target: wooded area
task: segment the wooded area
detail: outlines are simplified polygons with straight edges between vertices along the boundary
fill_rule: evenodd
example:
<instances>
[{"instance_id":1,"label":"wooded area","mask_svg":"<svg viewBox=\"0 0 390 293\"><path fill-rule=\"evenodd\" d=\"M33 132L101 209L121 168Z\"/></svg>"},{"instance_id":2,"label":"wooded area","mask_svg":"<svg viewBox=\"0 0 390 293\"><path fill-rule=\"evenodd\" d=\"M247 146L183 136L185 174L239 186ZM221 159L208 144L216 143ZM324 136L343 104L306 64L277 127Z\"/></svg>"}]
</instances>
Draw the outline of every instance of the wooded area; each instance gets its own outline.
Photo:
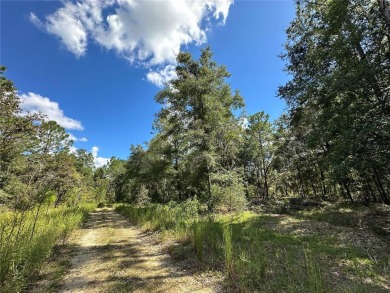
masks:
<instances>
[{"instance_id":1,"label":"wooded area","mask_svg":"<svg viewBox=\"0 0 390 293\"><path fill-rule=\"evenodd\" d=\"M130 203L142 208L151 203L168 204L166 209L181 203L183 207L179 214L187 213L188 219L198 218L199 214L241 212L247 208L291 198L312 199L315 206L323 201L334 203L342 201L390 205L390 6L387 0L321 1L302 0L296 2L296 17L287 30L287 38L282 56L291 79L277 90L278 96L287 102L286 113L274 121L263 111L250 115L246 115L244 97L230 87L228 69L214 62L211 48L203 49L197 61L187 51L177 54L176 76L154 98L161 106L153 125L154 136L146 145L133 145L128 159L123 160L113 157L107 165L99 168L94 167L93 156L85 150L73 148L69 135L61 126L39 114L22 113L16 87L5 75L5 67L1 67L0 92L0 229L0 286L25 286L22 280L36 267L29 264L42 263L59 239L63 239L80 224L93 206L84 204ZM220 225L216 228L211 223L193 227L195 245L198 233L205 233L204 227L218 230L222 244L231 233ZM61 229L43 234L45 223L60 225L62 217L68 219ZM122 211L135 219L137 211L121 207ZM45 250L39 250L39 239L51 239L45 243ZM38 250L42 252L40 261L30 258ZM152 206L152 210L164 214L164 208ZM235 235L242 235L237 227ZM179 218L172 218L170 225ZM191 214L195 205L196 214Z\"/></svg>"},{"instance_id":2,"label":"wooded area","mask_svg":"<svg viewBox=\"0 0 390 293\"><path fill-rule=\"evenodd\" d=\"M187 53L180 53L177 58L176 77L154 99L163 106L154 123L155 136L146 147L133 146L126 167L126 172L117 179L116 194L118 200L141 202L148 198L153 201L183 200L196 197L213 209L241 209L246 201L253 202L291 196L306 198L312 197L333 200L341 198L351 201L384 203L390 205L390 111L390 43L389 8L386 1L369 2L365 1L297 1L296 18L287 30L287 39L282 57L286 62L286 70L292 77L288 83L278 89L278 95L287 102L288 112L275 121L271 121L266 113L262 112L247 116L244 111L244 100L237 91L233 93L227 81L229 74L225 68L214 63L210 48L203 50L199 60L195 60Z\"/></svg>"}]
</instances>

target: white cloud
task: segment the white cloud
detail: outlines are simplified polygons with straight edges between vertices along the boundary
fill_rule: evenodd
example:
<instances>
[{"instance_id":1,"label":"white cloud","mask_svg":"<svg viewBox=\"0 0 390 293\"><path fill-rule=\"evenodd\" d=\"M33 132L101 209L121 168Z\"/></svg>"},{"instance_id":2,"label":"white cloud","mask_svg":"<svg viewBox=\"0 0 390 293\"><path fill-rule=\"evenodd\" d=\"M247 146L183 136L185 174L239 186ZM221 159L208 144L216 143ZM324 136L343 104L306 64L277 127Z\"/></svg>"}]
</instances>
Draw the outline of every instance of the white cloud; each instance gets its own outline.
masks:
<instances>
[{"instance_id":1,"label":"white cloud","mask_svg":"<svg viewBox=\"0 0 390 293\"><path fill-rule=\"evenodd\" d=\"M84 23L80 19L78 11L77 13L78 3L74 4L70 2L66 2L64 7L59 9L54 13L46 17L46 23L41 22L35 14L30 13L30 20L36 25L40 28L44 27L47 31L47 32L57 36L67 49L78 57L84 55L87 45L87 32Z\"/></svg>"},{"instance_id":2,"label":"white cloud","mask_svg":"<svg viewBox=\"0 0 390 293\"><path fill-rule=\"evenodd\" d=\"M249 122L247 118L248 117L241 117L239 120L239 124L243 129L247 129L249 126Z\"/></svg>"},{"instance_id":3,"label":"white cloud","mask_svg":"<svg viewBox=\"0 0 390 293\"><path fill-rule=\"evenodd\" d=\"M84 137L78 138L73 135L74 134L68 133L69 135L68 139L73 141L74 142L78 141L81 142L86 142L88 141L87 138Z\"/></svg>"},{"instance_id":4,"label":"white cloud","mask_svg":"<svg viewBox=\"0 0 390 293\"><path fill-rule=\"evenodd\" d=\"M29 92L28 94L23 94L19 95L21 103L21 108L25 114L26 113L29 112L33 114L36 113L41 113L46 115L49 120L53 120L66 129L83 130L81 122L65 116L63 110L59 106L57 102L52 101L48 98L41 96L41 95Z\"/></svg>"},{"instance_id":5,"label":"white cloud","mask_svg":"<svg viewBox=\"0 0 390 293\"><path fill-rule=\"evenodd\" d=\"M94 160L94 163L97 168L101 167L109 162L110 159L108 158L99 157L98 154L99 148L97 146L93 146L91 152L93 156Z\"/></svg>"},{"instance_id":6,"label":"white cloud","mask_svg":"<svg viewBox=\"0 0 390 293\"><path fill-rule=\"evenodd\" d=\"M150 70L146 77L149 81L159 87L163 87L166 83L176 77L175 65L166 65L164 68L155 70Z\"/></svg>"},{"instance_id":7,"label":"white cloud","mask_svg":"<svg viewBox=\"0 0 390 293\"><path fill-rule=\"evenodd\" d=\"M75 146L71 145L69 148L70 153L75 154L77 154L77 148Z\"/></svg>"},{"instance_id":8,"label":"white cloud","mask_svg":"<svg viewBox=\"0 0 390 293\"><path fill-rule=\"evenodd\" d=\"M222 17L223 24L224 24L227 18L230 7L233 3L235 1L231 0L227 0L229 1L223 0L215 0L217 1L212 1L210 2L215 2L214 4L210 4L210 5L214 5L215 9L214 16L217 20L221 15Z\"/></svg>"},{"instance_id":9,"label":"white cloud","mask_svg":"<svg viewBox=\"0 0 390 293\"><path fill-rule=\"evenodd\" d=\"M91 40L109 50L114 50L131 62L147 66L170 64L174 63L176 55L180 50L181 46L192 43L201 44L206 41L206 32L209 28L212 19L217 20L224 25L233 0L199 0L195 1L181 0L148 1L140 0L112 0L108 1L86 0L78 2L65 1L64 6L46 17L45 21L40 21L34 14L30 14L30 20L39 27L44 26L47 32L58 37L68 50L79 57L86 53L88 40ZM151 80L159 79L152 74Z\"/></svg>"},{"instance_id":10,"label":"white cloud","mask_svg":"<svg viewBox=\"0 0 390 293\"><path fill-rule=\"evenodd\" d=\"M36 26L41 29L44 29L44 25L35 14L31 12L30 15L30 21Z\"/></svg>"}]
</instances>

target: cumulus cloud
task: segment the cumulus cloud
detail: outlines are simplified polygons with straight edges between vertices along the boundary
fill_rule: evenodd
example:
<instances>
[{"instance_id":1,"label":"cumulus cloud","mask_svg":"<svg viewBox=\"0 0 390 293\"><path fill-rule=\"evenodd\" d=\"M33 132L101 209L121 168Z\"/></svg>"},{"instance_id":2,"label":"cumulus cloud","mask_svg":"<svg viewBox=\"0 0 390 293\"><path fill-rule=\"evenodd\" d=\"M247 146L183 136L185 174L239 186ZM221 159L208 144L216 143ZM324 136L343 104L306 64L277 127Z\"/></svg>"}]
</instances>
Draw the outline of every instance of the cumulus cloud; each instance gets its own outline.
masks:
<instances>
[{"instance_id":1,"label":"cumulus cloud","mask_svg":"<svg viewBox=\"0 0 390 293\"><path fill-rule=\"evenodd\" d=\"M93 156L94 160L94 163L97 168L101 167L107 164L108 163L110 159L108 158L99 157L98 154L99 148L97 146L93 146L91 152Z\"/></svg>"},{"instance_id":2,"label":"cumulus cloud","mask_svg":"<svg viewBox=\"0 0 390 293\"><path fill-rule=\"evenodd\" d=\"M30 21L39 27L43 27L48 33L56 36L67 49L78 57L86 54L88 41L92 41L109 50L113 50L131 62L147 66L174 64L176 55L182 46L192 43L201 44L206 41L206 32L210 27L212 20L224 24L233 0L199 0L195 1L179 0L150 1L140 0L110 0L106 1L88 0L77 2L64 1L64 6L48 16L42 21L34 14L30 13ZM158 78L159 70L149 73L148 80L159 82L164 77Z\"/></svg>"},{"instance_id":3,"label":"cumulus cloud","mask_svg":"<svg viewBox=\"0 0 390 293\"><path fill-rule=\"evenodd\" d=\"M83 142L87 142L88 141L87 138L83 137L82 138L78 138L77 141Z\"/></svg>"},{"instance_id":4,"label":"cumulus cloud","mask_svg":"<svg viewBox=\"0 0 390 293\"><path fill-rule=\"evenodd\" d=\"M57 102L51 101L49 98L43 97L41 95L29 92L28 94L23 94L19 95L21 103L22 114L33 113L41 113L46 115L47 119L56 121L60 125L66 129L83 130L81 122L65 116L63 112L60 108ZM96 167L100 167L108 163L110 159L98 156L99 147L93 145L91 152L94 159L94 163ZM87 138L83 137L79 138L72 134L68 132L69 136L68 139L77 142L88 142ZM70 152L75 154L77 153L77 149L74 145L70 147Z\"/></svg>"},{"instance_id":5,"label":"cumulus cloud","mask_svg":"<svg viewBox=\"0 0 390 293\"><path fill-rule=\"evenodd\" d=\"M88 141L87 138L84 137L78 138L73 135L74 134L68 133L69 136L68 139L73 141L74 142L86 142Z\"/></svg>"},{"instance_id":6,"label":"cumulus cloud","mask_svg":"<svg viewBox=\"0 0 390 293\"><path fill-rule=\"evenodd\" d=\"M41 113L46 115L49 120L53 120L66 129L83 130L81 122L65 116L63 110L59 106L57 102L51 101L49 98L30 92L27 94L23 94L19 95L21 103L21 109L23 110L23 114L29 112L33 114L36 113Z\"/></svg>"},{"instance_id":7,"label":"cumulus cloud","mask_svg":"<svg viewBox=\"0 0 390 293\"><path fill-rule=\"evenodd\" d=\"M147 80L159 87L163 87L166 83L176 77L175 65L166 65L165 67L155 70L150 70L147 74Z\"/></svg>"}]
</instances>

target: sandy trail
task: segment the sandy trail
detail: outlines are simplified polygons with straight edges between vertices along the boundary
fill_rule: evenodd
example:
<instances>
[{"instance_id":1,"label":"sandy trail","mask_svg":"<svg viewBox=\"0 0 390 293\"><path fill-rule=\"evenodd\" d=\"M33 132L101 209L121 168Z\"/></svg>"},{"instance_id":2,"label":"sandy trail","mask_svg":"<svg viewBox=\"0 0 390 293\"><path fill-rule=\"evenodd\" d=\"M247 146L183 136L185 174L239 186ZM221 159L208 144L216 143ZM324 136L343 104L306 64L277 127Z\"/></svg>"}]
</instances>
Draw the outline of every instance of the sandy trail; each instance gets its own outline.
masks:
<instances>
[{"instance_id":1,"label":"sandy trail","mask_svg":"<svg viewBox=\"0 0 390 293\"><path fill-rule=\"evenodd\" d=\"M143 233L120 215L112 210L96 210L91 214L85 228L80 231L80 237L74 240L75 250L72 259L72 267L70 271L65 277L61 293L78 292L198 292L217 292L213 287L175 266L171 261L169 255L162 252L160 247L152 237Z\"/></svg>"}]
</instances>

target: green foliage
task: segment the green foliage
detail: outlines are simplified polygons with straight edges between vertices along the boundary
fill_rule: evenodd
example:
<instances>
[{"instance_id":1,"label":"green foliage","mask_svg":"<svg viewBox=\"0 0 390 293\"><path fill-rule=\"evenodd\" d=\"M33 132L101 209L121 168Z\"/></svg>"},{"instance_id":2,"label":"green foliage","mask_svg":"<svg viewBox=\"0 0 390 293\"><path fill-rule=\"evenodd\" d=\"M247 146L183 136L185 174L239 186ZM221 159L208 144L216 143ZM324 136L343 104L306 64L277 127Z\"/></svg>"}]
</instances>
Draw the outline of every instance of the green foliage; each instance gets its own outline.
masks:
<instances>
[{"instance_id":1,"label":"green foliage","mask_svg":"<svg viewBox=\"0 0 390 293\"><path fill-rule=\"evenodd\" d=\"M94 168L92 155L83 150L78 150L76 154L69 152L72 143L69 139L69 134L59 125L55 121L51 121L41 114L33 114L21 115L20 103L15 86L12 82L3 76L5 68L1 66L0 71L0 191L0 204L5 204L7 207L21 211L26 211L46 202L48 193L51 197L55 196L55 206L65 203L69 205L74 206L84 201L91 200L91 196L95 191L92 177ZM97 194L101 197L101 190L96 188Z\"/></svg>"},{"instance_id":2,"label":"green foliage","mask_svg":"<svg viewBox=\"0 0 390 293\"><path fill-rule=\"evenodd\" d=\"M263 112L260 112L248 117L248 125L246 129L245 142L244 152L243 150L245 176L246 180L252 188L251 194L252 199L257 198L268 199L270 194L270 189L273 178L273 167L276 150L275 139L276 132L273 124L269 120L269 116Z\"/></svg>"},{"instance_id":3,"label":"green foliage","mask_svg":"<svg viewBox=\"0 0 390 293\"><path fill-rule=\"evenodd\" d=\"M387 92L389 60L386 56L388 39L382 23L375 24L373 20L381 9L377 4L358 1L351 3L336 1L322 1L320 6L306 0L297 2L297 15L287 31L286 53L282 56L287 62L286 69L293 79L279 89L279 95L287 101L290 111L272 123L269 119L269 115L259 112L246 117L237 115L244 105L242 97L237 92L233 94L226 80L230 75L224 66L217 65L212 59L212 51L208 48L202 51L199 60L194 60L189 53L181 52L177 58L176 78L154 97L162 106L153 125L156 135L144 146L131 146L131 153L123 171L114 180L116 200L131 203L138 203L180 201L196 197L215 211L227 212L231 210L239 211L245 209L248 200L250 204L262 204L266 201L278 201L282 198L295 197L334 200L338 198L355 201L390 203L389 195L390 185L388 138L388 97ZM382 40L385 44L374 43L373 32Z\"/></svg>"},{"instance_id":4,"label":"green foliage","mask_svg":"<svg viewBox=\"0 0 390 293\"><path fill-rule=\"evenodd\" d=\"M147 188L143 185L141 185L139 190L137 198L136 203L140 205L145 205L149 203L150 201L149 192Z\"/></svg>"},{"instance_id":5,"label":"green foliage","mask_svg":"<svg viewBox=\"0 0 390 293\"><path fill-rule=\"evenodd\" d=\"M98 208L102 208L106 206L107 205L103 202L99 202L97 205Z\"/></svg>"},{"instance_id":6,"label":"green foliage","mask_svg":"<svg viewBox=\"0 0 390 293\"><path fill-rule=\"evenodd\" d=\"M29 115L24 117L20 115L21 110L19 106L20 102L15 88L13 82L4 77L5 67L1 66L0 69L0 189L2 192L1 203L11 201L22 208L30 205L29 200L24 193L19 193L20 204L12 199L12 191L26 190L25 184L17 174L23 172L28 162L21 154L25 152L29 151L30 143L36 132L36 127L33 123L38 117Z\"/></svg>"},{"instance_id":7,"label":"green foliage","mask_svg":"<svg viewBox=\"0 0 390 293\"><path fill-rule=\"evenodd\" d=\"M381 293L381 286L372 286L363 280L359 283L351 282L345 283L345 277L364 279L364 275L374 278L377 273L379 281L388 270L386 260L380 264L363 267L362 263L372 263L370 254L364 250L338 242L335 238L320 234L291 233L275 230L283 221L291 221L295 223L300 220L295 218L264 215L254 215L247 212L240 215L229 215L220 217L200 216L193 222L190 216L180 218L180 208L176 205L152 205L148 207L139 207L127 205L118 206L118 210L136 223L147 229L160 230L163 236L169 234L170 240L181 241L181 246L172 248L173 256L184 259L188 258L192 254L198 260L200 267L215 268L225 271L227 279L226 286L228 291L251 292L362 292L376 290ZM330 271L334 265L342 276L339 283L334 280ZM336 266L338 262L348 264L348 271ZM287 222L279 227L289 226ZM168 218L172 213L176 216Z\"/></svg>"},{"instance_id":8,"label":"green foliage","mask_svg":"<svg viewBox=\"0 0 390 293\"><path fill-rule=\"evenodd\" d=\"M4 210L0 215L0 287L2 292L19 292L26 287L29 277L39 269L50 254L54 246L60 241L64 242L73 230L81 223L91 207L76 208L81 203L87 201L87 196L93 188L88 182L88 176L92 174L92 167L79 164L78 159L82 160L79 151L79 158L70 152L71 141L64 128L40 114L33 114L21 115L20 103L14 83L3 76L5 68L0 66L0 204ZM52 208L64 203L71 208L62 207L57 209Z\"/></svg>"},{"instance_id":9,"label":"green foliage","mask_svg":"<svg viewBox=\"0 0 390 293\"><path fill-rule=\"evenodd\" d=\"M125 189L122 184L123 184L123 176L125 172L125 161L112 157L107 165L97 168L93 174L93 168L94 166L92 154L86 153L83 156L85 161L83 164L84 168L88 171L91 182L89 183L93 186L95 195L94 197L95 201L100 202L112 203L116 200L123 200L126 196L124 195Z\"/></svg>"},{"instance_id":10,"label":"green foliage","mask_svg":"<svg viewBox=\"0 0 390 293\"><path fill-rule=\"evenodd\" d=\"M216 173L212 174L211 197L210 203L211 207L214 211L225 212L242 212L245 208L247 204L244 185L240 179L240 174L234 171L223 171Z\"/></svg>"},{"instance_id":11,"label":"green foliage","mask_svg":"<svg viewBox=\"0 0 390 293\"><path fill-rule=\"evenodd\" d=\"M165 205L151 204L141 206L125 205L120 205L116 207L116 210L126 215L132 222L144 225L147 229L158 230L166 230L176 226L183 222L187 222L189 223L197 220L202 205L195 199L189 199L181 203L171 202Z\"/></svg>"},{"instance_id":12,"label":"green foliage","mask_svg":"<svg viewBox=\"0 0 390 293\"><path fill-rule=\"evenodd\" d=\"M289 160L295 163L303 195L313 191L321 190L322 195L328 195L331 191L351 200L359 199L390 204L389 189L389 177L390 154L388 145L390 131L389 124L390 110L388 85L390 81L389 26L388 20L389 8L385 1L315 1L304 0L296 3L297 14L287 31L286 53L281 57L287 61L286 70L293 78L279 89L279 96L285 99L289 105L290 115L291 133L294 139L289 142L291 148L295 146L297 159L293 157Z\"/></svg>"},{"instance_id":13,"label":"green foliage","mask_svg":"<svg viewBox=\"0 0 390 293\"><path fill-rule=\"evenodd\" d=\"M78 208L66 208L48 209L45 214L39 213L38 208L29 211L15 212L7 211L0 214L0 286L4 292L19 292L27 286L29 278L40 269L51 253L54 246L60 242L64 243L69 236L71 232L82 224L89 212L93 209L93 205L85 205Z\"/></svg>"},{"instance_id":14,"label":"green foliage","mask_svg":"<svg viewBox=\"0 0 390 293\"><path fill-rule=\"evenodd\" d=\"M138 202L147 189L149 199L159 202L167 202L171 200L182 201L196 196L206 203L211 198L211 177L222 169L232 171L238 160L239 149L242 139L240 135L242 130L238 119L233 112L241 109L244 105L242 97L237 93L232 93L230 87L225 81L230 75L224 66L217 65L212 59L212 51L208 48L202 51L199 60L193 60L189 53L180 52L177 57L178 65L176 69L177 78L170 81L165 88L156 95L156 101L164 106L157 114L154 126L156 134L145 149L140 146L132 146L130 155L117 197L128 202Z\"/></svg>"},{"instance_id":15,"label":"green foliage","mask_svg":"<svg viewBox=\"0 0 390 293\"><path fill-rule=\"evenodd\" d=\"M233 268L233 257L232 236L232 230L229 224L225 224L223 227L223 236L224 248L225 256L224 254L225 260L225 264L227 276L232 279L234 275Z\"/></svg>"}]
</instances>

